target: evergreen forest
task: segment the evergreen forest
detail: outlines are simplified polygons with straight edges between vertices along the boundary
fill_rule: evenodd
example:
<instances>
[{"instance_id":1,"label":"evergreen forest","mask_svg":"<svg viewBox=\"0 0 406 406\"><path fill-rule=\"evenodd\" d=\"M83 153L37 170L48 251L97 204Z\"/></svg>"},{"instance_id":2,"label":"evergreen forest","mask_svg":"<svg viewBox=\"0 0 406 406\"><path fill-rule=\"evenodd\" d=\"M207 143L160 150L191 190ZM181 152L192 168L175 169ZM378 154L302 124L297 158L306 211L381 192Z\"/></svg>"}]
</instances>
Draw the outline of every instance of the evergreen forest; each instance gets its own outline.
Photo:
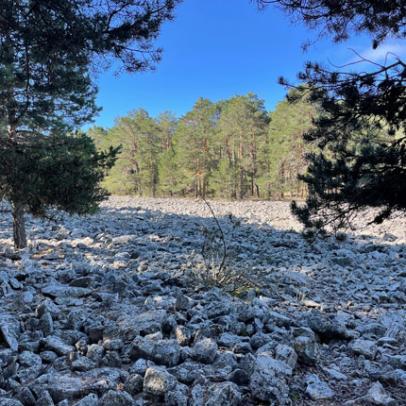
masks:
<instances>
[{"instance_id":1,"label":"evergreen forest","mask_svg":"<svg viewBox=\"0 0 406 406\"><path fill-rule=\"evenodd\" d=\"M305 89L290 91L289 96L296 96L294 101L286 99L278 103L273 112L267 112L263 101L256 94L237 96L216 103L200 97L189 112L179 118L170 112L164 112L154 118L145 110L139 109L117 119L113 128L92 127L87 134L93 139L99 150L121 147L121 151L114 167L104 181L105 188L112 194L151 196L205 197L224 199L303 199L306 195L306 185L296 176L306 171L306 154L313 149L311 143L304 143L303 135L312 128L313 121L318 113L317 104L309 101Z\"/></svg>"}]
</instances>

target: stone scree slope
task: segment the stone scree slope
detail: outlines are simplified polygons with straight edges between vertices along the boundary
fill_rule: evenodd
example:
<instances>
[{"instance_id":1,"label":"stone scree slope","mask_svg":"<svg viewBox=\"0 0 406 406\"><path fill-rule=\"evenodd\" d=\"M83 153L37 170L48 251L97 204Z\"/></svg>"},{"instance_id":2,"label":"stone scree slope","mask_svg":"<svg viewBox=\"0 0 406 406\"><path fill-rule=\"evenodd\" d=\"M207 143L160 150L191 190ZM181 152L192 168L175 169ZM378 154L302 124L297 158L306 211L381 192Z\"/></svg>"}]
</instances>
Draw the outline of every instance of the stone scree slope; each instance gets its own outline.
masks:
<instances>
[{"instance_id":1,"label":"stone scree slope","mask_svg":"<svg viewBox=\"0 0 406 406\"><path fill-rule=\"evenodd\" d=\"M379 226L360 227L370 212L360 217L358 231L350 233L344 242L332 237L309 244L304 241L286 203L274 202L212 203L226 237L228 249L228 267L246 273L259 287L240 290L239 295L231 295L218 288L205 287L194 275L204 270L201 248L204 241L203 229L216 227L206 206L200 201L160 199L159 200L124 198L111 198L97 215L84 218L61 215L58 224L28 218L28 231L32 239L30 248L18 253L12 251L10 214L5 205L0 217L0 406L187 405L406 405L406 220L403 216Z\"/></svg>"}]
</instances>

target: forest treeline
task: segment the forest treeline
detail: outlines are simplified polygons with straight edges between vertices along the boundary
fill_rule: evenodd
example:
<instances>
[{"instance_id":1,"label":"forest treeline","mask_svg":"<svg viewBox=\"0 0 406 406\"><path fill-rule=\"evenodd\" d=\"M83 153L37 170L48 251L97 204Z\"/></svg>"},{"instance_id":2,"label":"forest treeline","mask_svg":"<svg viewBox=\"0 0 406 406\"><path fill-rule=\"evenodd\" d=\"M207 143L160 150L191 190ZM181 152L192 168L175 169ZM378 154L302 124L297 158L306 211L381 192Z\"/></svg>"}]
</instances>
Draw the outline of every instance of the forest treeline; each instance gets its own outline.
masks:
<instances>
[{"instance_id":1,"label":"forest treeline","mask_svg":"<svg viewBox=\"0 0 406 406\"><path fill-rule=\"evenodd\" d=\"M178 120L171 112L165 112L154 118L141 108L124 117L119 118L111 129L96 127L90 128L89 133L100 150L121 145L121 150L116 163L104 182L104 186L113 194L134 194L142 196L188 196L236 199L258 198L263 199L304 198L306 194L305 184L296 177L307 169L305 155L312 146L304 143L303 134L310 130L318 109L303 95L293 101L282 100L270 114L266 109L263 100L251 93L215 103L203 98L199 98L191 110Z\"/></svg>"}]
</instances>

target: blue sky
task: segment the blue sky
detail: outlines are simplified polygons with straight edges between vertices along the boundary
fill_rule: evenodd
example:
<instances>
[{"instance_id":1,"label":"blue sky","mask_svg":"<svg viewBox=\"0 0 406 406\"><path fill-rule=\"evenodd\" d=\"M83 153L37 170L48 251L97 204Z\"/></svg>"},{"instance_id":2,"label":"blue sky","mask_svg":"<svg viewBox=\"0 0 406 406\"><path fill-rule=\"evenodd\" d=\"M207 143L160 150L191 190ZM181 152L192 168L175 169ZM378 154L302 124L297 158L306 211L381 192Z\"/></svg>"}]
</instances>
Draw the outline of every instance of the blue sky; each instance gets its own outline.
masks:
<instances>
[{"instance_id":1,"label":"blue sky","mask_svg":"<svg viewBox=\"0 0 406 406\"><path fill-rule=\"evenodd\" d=\"M376 60L381 60L391 51L402 55L406 52L397 42L389 41L375 52L370 50L370 39L365 36L352 37L348 42L334 45L330 38L317 38L317 33L310 31L301 24L293 23L286 14L274 7L259 12L250 0L185 0L177 9L175 20L165 24L157 44L164 49L163 59L153 72L116 75L113 69L98 74L96 81L99 88L98 103L103 109L97 118L95 124L107 127L113 126L115 118L125 115L130 111L142 107L154 116L163 111L171 111L180 116L190 110L199 96L216 101L238 94L253 92L266 101L266 107L270 110L285 96L285 89L276 82L281 75L295 81L297 72L303 67L304 62L310 60L338 64L346 63L353 60L355 56L349 48ZM311 38L315 42L305 54L302 50L301 45Z\"/></svg>"}]
</instances>

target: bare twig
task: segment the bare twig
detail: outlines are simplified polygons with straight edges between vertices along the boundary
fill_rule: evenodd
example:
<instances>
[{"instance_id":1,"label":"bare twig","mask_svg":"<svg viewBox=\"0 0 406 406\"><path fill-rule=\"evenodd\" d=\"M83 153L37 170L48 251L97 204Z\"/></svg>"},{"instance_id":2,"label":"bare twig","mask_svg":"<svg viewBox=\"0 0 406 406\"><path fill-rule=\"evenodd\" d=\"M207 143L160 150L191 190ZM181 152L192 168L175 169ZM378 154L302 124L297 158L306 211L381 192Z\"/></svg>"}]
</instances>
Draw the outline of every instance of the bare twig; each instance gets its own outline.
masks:
<instances>
[{"instance_id":1,"label":"bare twig","mask_svg":"<svg viewBox=\"0 0 406 406\"><path fill-rule=\"evenodd\" d=\"M205 239L201 251L205 267L205 272L201 273L196 276L208 286L216 286L231 292L236 292L242 288L258 288L263 287L247 276L245 270L241 269L236 270L232 267L227 265L228 253L225 234L217 217L211 205L205 198L200 198L209 209L212 216L215 222L217 231L216 235L205 227L204 234ZM218 247L219 239L221 242L221 248Z\"/></svg>"},{"instance_id":2,"label":"bare twig","mask_svg":"<svg viewBox=\"0 0 406 406\"><path fill-rule=\"evenodd\" d=\"M225 240L225 236L221 226L216 216L212 207L208 201L203 197L202 198L203 202L206 204L210 211L220 233L223 249L223 253L221 262L218 268L218 270L219 274L222 270L224 268L227 256L227 245Z\"/></svg>"}]
</instances>

